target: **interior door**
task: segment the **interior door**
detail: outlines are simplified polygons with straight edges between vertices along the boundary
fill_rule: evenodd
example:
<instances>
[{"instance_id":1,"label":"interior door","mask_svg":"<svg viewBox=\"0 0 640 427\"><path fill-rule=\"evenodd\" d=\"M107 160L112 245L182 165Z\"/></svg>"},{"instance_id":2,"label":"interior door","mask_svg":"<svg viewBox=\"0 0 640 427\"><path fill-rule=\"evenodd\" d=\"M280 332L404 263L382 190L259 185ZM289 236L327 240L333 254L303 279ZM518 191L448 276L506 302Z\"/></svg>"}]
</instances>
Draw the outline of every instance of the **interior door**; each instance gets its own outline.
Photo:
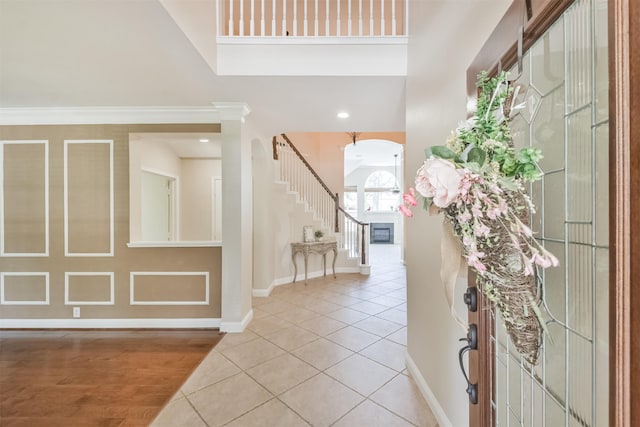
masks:
<instances>
[{"instance_id":1,"label":"interior door","mask_svg":"<svg viewBox=\"0 0 640 427\"><path fill-rule=\"evenodd\" d=\"M142 171L142 186L141 191L142 195L141 212L142 218L141 237L143 241L165 241L172 240L173 234L173 178L166 176L146 171Z\"/></svg>"}]
</instances>

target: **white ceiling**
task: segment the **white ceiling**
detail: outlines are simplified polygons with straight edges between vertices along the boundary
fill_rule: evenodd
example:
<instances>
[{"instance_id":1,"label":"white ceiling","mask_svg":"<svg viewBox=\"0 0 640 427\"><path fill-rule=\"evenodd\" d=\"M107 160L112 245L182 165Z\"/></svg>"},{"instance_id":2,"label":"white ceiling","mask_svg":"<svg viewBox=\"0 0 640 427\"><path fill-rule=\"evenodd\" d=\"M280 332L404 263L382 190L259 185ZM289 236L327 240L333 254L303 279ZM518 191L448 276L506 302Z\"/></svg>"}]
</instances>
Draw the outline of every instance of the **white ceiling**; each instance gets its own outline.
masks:
<instances>
[{"instance_id":1,"label":"white ceiling","mask_svg":"<svg viewBox=\"0 0 640 427\"><path fill-rule=\"evenodd\" d=\"M162 133L148 132L146 133L130 133L129 137L131 141L137 141L164 144L171 148L178 158L221 158L221 144L220 134L212 133Z\"/></svg>"},{"instance_id":2,"label":"white ceiling","mask_svg":"<svg viewBox=\"0 0 640 427\"><path fill-rule=\"evenodd\" d=\"M209 106L213 102L247 102L252 110L251 118L259 130L268 135L288 131L405 131L405 77L217 77L157 0L0 0L0 108L23 107L146 106ZM348 110L352 115L347 121L335 118L338 110Z\"/></svg>"}]
</instances>

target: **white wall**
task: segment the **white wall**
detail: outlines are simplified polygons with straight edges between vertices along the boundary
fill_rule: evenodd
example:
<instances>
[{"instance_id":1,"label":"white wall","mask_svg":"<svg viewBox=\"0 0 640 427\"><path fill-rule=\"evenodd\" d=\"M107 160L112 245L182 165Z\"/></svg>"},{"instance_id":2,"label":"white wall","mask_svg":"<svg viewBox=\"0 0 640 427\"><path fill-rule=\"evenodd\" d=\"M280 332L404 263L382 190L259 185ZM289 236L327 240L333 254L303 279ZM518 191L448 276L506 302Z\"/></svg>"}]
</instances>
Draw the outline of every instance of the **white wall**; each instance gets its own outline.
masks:
<instances>
[{"instance_id":1,"label":"white wall","mask_svg":"<svg viewBox=\"0 0 640 427\"><path fill-rule=\"evenodd\" d=\"M417 169L424 160L424 149L430 145L443 144L448 134L466 115L466 69L505 11L511 0L461 1L434 1L411 1L407 91L405 173L405 186L411 185ZM448 309L442 284L439 278L440 260L441 216L431 217L417 207L414 218L406 221L405 258L407 267L408 317L408 355L418 368L418 383L426 384L435 399L430 402L442 426L468 426L468 400L465 391L466 386L458 365L457 353L462 344L457 340L465 334L454 322ZM457 300L458 311L466 317L464 304L460 301L465 287L464 281L459 281Z\"/></svg>"},{"instance_id":2,"label":"white wall","mask_svg":"<svg viewBox=\"0 0 640 427\"><path fill-rule=\"evenodd\" d=\"M212 240L212 178L221 176L221 159L181 159L180 202L180 239L189 241L206 240Z\"/></svg>"},{"instance_id":3,"label":"white wall","mask_svg":"<svg viewBox=\"0 0 640 427\"><path fill-rule=\"evenodd\" d=\"M168 145L148 140L130 140L129 145L129 177L130 199L129 203L130 207L129 217L130 231L130 242L141 241L141 171L144 170L168 176L179 177L181 172L181 167L180 160L172 149Z\"/></svg>"}]
</instances>

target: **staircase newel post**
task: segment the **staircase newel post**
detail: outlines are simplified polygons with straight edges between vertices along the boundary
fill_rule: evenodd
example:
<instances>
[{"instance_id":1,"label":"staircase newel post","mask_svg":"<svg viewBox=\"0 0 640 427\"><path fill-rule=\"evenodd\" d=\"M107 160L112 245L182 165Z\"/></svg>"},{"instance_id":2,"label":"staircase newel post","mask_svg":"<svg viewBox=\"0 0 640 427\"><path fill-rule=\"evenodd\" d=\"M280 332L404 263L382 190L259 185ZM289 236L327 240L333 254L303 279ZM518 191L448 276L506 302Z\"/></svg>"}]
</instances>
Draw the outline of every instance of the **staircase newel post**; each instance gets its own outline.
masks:
<instances>
[{"instance_id":1,"label":"staircase newel post","mask_svg":"<svg viewBox=\"0 0 640 427\"><path fill-rule=\"evenodd\" d=\"M361 247L362 261L362 265L366 265L366 261L365 242L365 229L366 225L361 223L360 227L361 231Z\"/></svg>"},{"instance_id":2,"label":"staircase newel post","mask_svg":"<svg viewBox=\"0 0 640 427\"><path fill-rule=\"evenodd\" d=\"M335 231L336 233L340 231L339 222L339 195L337 192L335 195Z\"/></svg>"},{"instance_id":3,"label":"staircase newel post","mask_svg":"<svg viewBox=\"0 0 640 427\"><path fill-rule=\"evenodd\" d=\"M274 160L278 160L277 142L276 137L277 136L273 136L272 141L273 158Z\"/></svg>"}]
</instances>

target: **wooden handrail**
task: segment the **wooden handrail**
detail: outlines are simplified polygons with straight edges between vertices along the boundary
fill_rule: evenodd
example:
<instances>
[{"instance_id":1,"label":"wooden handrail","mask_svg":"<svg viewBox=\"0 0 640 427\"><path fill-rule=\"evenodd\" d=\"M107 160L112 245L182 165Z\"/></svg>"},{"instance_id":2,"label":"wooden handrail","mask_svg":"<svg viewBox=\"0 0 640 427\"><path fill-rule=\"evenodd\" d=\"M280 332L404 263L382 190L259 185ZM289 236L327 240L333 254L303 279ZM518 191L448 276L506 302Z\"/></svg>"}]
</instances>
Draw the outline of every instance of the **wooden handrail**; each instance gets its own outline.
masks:
<instances>
[{"instance_id":1,"label":"wooden handrail","mask_svg":"<svg viewBox=\"0 0 640 427\"><path fill-rule=\"evenodd\" d=\"M325 190L334 200L338 201L338 196L336 192L334 196L334 194L319 176L299 151L293 144L287 136L283 133L281 135L287 143L292 149L296 154L300 160L301 160L316 179L322 186Z\"/></svg>"}]
</instances>

